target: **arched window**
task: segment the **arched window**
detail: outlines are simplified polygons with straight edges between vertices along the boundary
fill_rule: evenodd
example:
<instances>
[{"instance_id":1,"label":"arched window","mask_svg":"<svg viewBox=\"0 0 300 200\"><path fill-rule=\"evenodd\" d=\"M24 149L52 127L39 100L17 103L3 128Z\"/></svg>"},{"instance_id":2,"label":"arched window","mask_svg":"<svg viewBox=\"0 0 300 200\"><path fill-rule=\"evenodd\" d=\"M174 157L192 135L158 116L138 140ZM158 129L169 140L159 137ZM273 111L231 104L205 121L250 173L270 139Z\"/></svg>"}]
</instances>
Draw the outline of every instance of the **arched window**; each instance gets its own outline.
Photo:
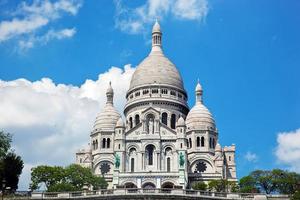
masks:
<instances>
[{"instance_id":1,"label":"arched window","mask_svg":"<svg viewBox=\"0 0 300 200\"><path fill-rule=\"evenodd\" d=\"M189 140L187 140L187 148L189 148Z\"/></svg>"},{"instance_id":2,"label":"arched window","mask_svg":"<svg viewBox=\"0 0 300 200\"><path fill-rule=\"evenodd\" d=\"M133 121L131 116L129 119L129 126L131 130L133 127Z\"/></svg>"},{"instance_id":3,"label":"arched window","mask_svg":"<svg viewBox=\"0 0 300 200\"><path fill-rule=\"evenodd\" d=\"M131 172L134 172L134 158L131 158Z\"/></svg>"},{"instance_id":4,"label":"arched window","mask_svg":"<svg viewBox=\"0 0 300 200\"><path fill-rule=\"evenodd\" d=\"M215 139L213 137L212 142L212 148L215 148Z\"/></svg>"},{"instance_id":5,"label":"arched window","mask_svg":"<svg viewBox=\"0 0 300 200\"><path fill-rule=\"evenodd\" d=\"M140 123L140 119L139 115L135 115L135 125L138 125Z\"/></svg>"},{"instance_id":6,"label":"arched window","mask_svg":"<svg viewBox=\"0 0 300 200\"><path fill-rule=\"evenodd\" d=\"M228 160L231 161L231 156L230 157L229 155Z\"/></svg>"},{"instance_id":7,"label":"arched window","mask_svg":"<svg viewBox=\"0 0 300 200\"><path fill-rule=\"evenodd\" d=\"M118 149L120 149L121 145L119 143L118 145Z\"/></svg>"},{"instance_id":8,"label":"arched window","mask_svg":"<svg viewBox=\"0 0 300 200\"><path fill-rule=\"evenodd\" d=\"M177 115L173 114L171 116L171 128L174 129L175 129L176 125L176 116Z\"/></svg>"},{"instance_id":9,"label":"arched window","mask_svg":"<svg viewBox=\"0 0 300 200\"><path fill-rule=\"evenodd\" d=\"M98 140L96 140L95 147L95 149L98 149Z\"/></svg>"},{"instance_id":10,"label":"arched window","mask_svg":"<svg viewBox=\"0 0 300 200\"><path fill-rule=\"evenodd\" d=\"M167 172L170 172L171 171L170 167L171 169L171 161L169 156L167 159Z\"/></svg>"},{"instance_id":11,"label":"arched window","mask_svg":"<svg viewBox=\"0 0 300 200\"><path fill-rule=\"evenodd\" d=\"M168 115L168 114L164 112L163 114L162 112L162 123L166 125L167 125Z\"/></svg>"},{"instance_id":12,"label":"arched window","mask_svg":"<svg viewBox=\"0 0 300 200\"><path fill-rule=\"evenodd\" d=\"M180 147L183 148L183 144L181 142Z\"/></svg>"},{"instance_id":13,"label":"arched window","mask_svg":"<svg viewBox=\"0 0 300 200\"><path fill-rule=\"evenodd\" d=\"M205 141L203 135L201 138L201 147L204 147L205 145Z\"/></svg>"},{"instance_id":14,"label":"arched window","mask_svg":"<svg viewBox=\"0 0 300 200\"><path fill-rule=\"evenodd\" d=\"M209 141L209 147L212 148L212 138L210 138Z\"/></svg>"},{"instance_id":15,"label":"arched window","mask_svg":"<svg viewBox=\"0 0 300 200\"><path fill-rule=\"evenodd\" d=\"M148 162L148 165L153 165L153 158L154 148L156 148L152 145L148 145L146 148L146 154Z\"/></svg>"},{"instance_id":16,"label":"arched window","mask_svg":"<svg viewBox=\"0 0 300 200\"><path fill-rule=\"evenodd\" d=\"M197 147L200 147L200 137L197 137Z\"/></svg>"},{"instance_id":17,"label":"arched window","mask_svg":"<svg viewBox=\"0 0 300 200\"><path fill-rule=\"evenodd\" d=\"M192 142L191 138L189 138L189 143L191 149L192 147Z\"/></svg>"},{"instance_id":18,"label":"arched window","mask_svg":"<svg viewBox=\"0 0 300 200\"><path fill-rule=\"evenodd\" d=\"M105 148L106 146L106 138L103 138L102 141L102 148Z\"/></svg>"},{"instance_id":19,"label":"arched window","mask_svg":"<svg viewBox=\"0 0 300 200\"><path fill-rule=\"evenodd\" d=\"M110 148L110 138L107 138L107 148Z\"/></svg>"}]
</instances>

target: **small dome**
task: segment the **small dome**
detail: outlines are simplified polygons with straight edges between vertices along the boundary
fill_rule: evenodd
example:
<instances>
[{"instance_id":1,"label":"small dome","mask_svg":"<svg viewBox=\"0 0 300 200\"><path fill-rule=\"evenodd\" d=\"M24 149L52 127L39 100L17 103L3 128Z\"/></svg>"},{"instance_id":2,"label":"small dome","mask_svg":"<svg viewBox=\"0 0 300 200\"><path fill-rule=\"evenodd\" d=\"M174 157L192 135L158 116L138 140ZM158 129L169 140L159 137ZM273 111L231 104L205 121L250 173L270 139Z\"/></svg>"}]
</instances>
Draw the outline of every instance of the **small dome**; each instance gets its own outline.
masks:
<instances>
[{"instance_id":1,"label":"small dome","mask_svg":"<svg viewBox=\"0 0 300 200\"><path fill-rule=\"evenodd\" d=\"M121 117L120 117L116 124L116 127L124 127L124 123Z\"/></svg>"},{"instance_id":2,"label":"small dome","mask_svg":"<svg viewBox=\"0 0 300 200\"><path fill-rule=\"evenodd\" d=\"M212 115L208 109L200 102L197 102L195 106L191 109L187 116L186 121L186 125L188 130L207 130L208 127L211 128L215 129L215 122Z\"/></svg>"},{"instance_id":3,"label":"small dome","mask_svg":"<svg viewBox=\"0 0 300 200\"><path fill-rule=\"evenodd\" d=\"M114 130L115 127L118 120L121 116L117 110L116 110L112 104L106 104L102 112L97 115L94 125L94 131L95 129L106 130Z\"/></svg>"},{"instance_id":4,"label":"small dome","mask_svg":"<svg viewBox=\"0 0 300 200\"><path fill-rule=\"evenodd\" d=\"M185 122L182 116L181 115L177 122L177 126L185 126Z\"/></svg>"},{"instance_id":5,"label":"small dome","mask_svg":"<svg viewBox=\"0 0 300 200\"><path fill-rule=\"evenodd\" d=\"M106 105L105 106L102 112L100 112L96 118L94 125L94 130L106 130L113 131L115 127L117 122L121 116L114 106L113 103L113 94L114 96L113 90L110 83L106 93L107 99Z\"/></svg>"},{"instance_id":6,"label":"small dome","mask_svg":"<svg viewBox=\"0 0 300 200\"><path fill-rule=\"evenodd\" d=\"M157 32L161 32L161 29L159 24L157 20L156 20L155 24L154 24L152 29L152 33Z\"/></svg>"}]
</instances>

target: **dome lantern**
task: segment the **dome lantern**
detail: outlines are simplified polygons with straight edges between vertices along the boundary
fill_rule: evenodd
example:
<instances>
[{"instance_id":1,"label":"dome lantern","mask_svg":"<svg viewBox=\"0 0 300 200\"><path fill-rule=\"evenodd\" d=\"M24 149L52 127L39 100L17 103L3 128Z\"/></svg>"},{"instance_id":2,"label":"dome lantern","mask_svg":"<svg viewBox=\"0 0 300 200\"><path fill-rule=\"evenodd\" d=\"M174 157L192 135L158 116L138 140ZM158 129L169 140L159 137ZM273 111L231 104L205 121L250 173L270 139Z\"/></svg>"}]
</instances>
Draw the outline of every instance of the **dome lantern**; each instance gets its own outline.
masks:
<instances>
[{"instance_id":1,"label":"dome lantern","mask_svg":"<svg viewBox=\"0 0 300 200\"><path fill-rule=\"evenodd\" d=\"M109 83L109 86L106 92L107 100L106 104L113 104L113 98L114 94L113 89L111 85L111 80Z\"/></svg>"},{"instance_id":2,"label":"dome lantern","mask_svg":"<svg viewBox=\"0 0 300 200\"><path fill-rule=\"evenodd\" d=\"M202 96L203 92L202 87L200 84L199 80L198 78L198 82L195 89L196 99L196 103L202 103Z\"/></svg>"},{"instance_id":3,"label":"dome lantern","mask_svg":"<svg viewBox=\"0 0 300 200\"><path fill-rule=\"evenodd\" d=\"M154 25L153 24L152 33L152 48L151 53L155 52L162 53L162 34L160 26L157 19L156 20L156 21Z\"/></svg>"}]
</instances>

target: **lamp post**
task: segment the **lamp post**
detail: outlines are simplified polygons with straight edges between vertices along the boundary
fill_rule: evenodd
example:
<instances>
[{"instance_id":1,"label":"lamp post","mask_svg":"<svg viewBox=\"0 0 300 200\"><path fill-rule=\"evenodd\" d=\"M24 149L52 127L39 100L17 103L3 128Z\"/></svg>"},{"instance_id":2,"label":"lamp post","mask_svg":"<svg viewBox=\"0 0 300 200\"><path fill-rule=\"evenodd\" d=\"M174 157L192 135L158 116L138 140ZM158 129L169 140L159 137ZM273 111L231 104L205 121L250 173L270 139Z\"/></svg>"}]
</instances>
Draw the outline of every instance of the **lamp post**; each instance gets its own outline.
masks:
<instances>
[{"instance_id":1,"label":"lamp post","mask_svg":"<svg viewBox=\"0 0 300 200\"><path fill-rule=\"evenodd\" d=\"M4 196L5 189L6 185L6 181L4 178L2 181L2 200L3 200Z\"/></svg>"}]
</instances>

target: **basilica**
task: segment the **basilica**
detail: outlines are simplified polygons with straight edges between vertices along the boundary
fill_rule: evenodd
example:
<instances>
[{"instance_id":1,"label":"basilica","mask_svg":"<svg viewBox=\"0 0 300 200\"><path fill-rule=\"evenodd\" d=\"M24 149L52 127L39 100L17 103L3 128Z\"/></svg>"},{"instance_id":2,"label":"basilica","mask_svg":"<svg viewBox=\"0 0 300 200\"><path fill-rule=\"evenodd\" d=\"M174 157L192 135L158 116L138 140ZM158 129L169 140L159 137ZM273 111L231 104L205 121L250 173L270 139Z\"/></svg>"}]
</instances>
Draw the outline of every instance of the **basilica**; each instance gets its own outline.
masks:
<instances>
[{"instance_id":1,"label":"basilica","mask_svg":"<svg viewBox=\"0 0 300 200\"><path fill-rule=\"evenodd\" d=\"M76 163L92 169L93 173L104 177L109 184L108 188L190 188L193 183L199 181L206 182L217 179L225 179L236 182L235 145L221 147L219 143L219 136L213 116L204 103L202 87L198 81L195 88L195 105L190 109L187 103L188 97L180 74L176 67L164 54L162 48L162 34L160 26L157 21L152 28L152 48L149 54L138 66L132 77L126 96L127 101L123 110L124 117L117 111L113 104L114 92L110 83L106 93L107 100L105 106L96 118L90 137L90 142L88 148L79 150L76 154Z\"/></svg>"}]
</instances>

